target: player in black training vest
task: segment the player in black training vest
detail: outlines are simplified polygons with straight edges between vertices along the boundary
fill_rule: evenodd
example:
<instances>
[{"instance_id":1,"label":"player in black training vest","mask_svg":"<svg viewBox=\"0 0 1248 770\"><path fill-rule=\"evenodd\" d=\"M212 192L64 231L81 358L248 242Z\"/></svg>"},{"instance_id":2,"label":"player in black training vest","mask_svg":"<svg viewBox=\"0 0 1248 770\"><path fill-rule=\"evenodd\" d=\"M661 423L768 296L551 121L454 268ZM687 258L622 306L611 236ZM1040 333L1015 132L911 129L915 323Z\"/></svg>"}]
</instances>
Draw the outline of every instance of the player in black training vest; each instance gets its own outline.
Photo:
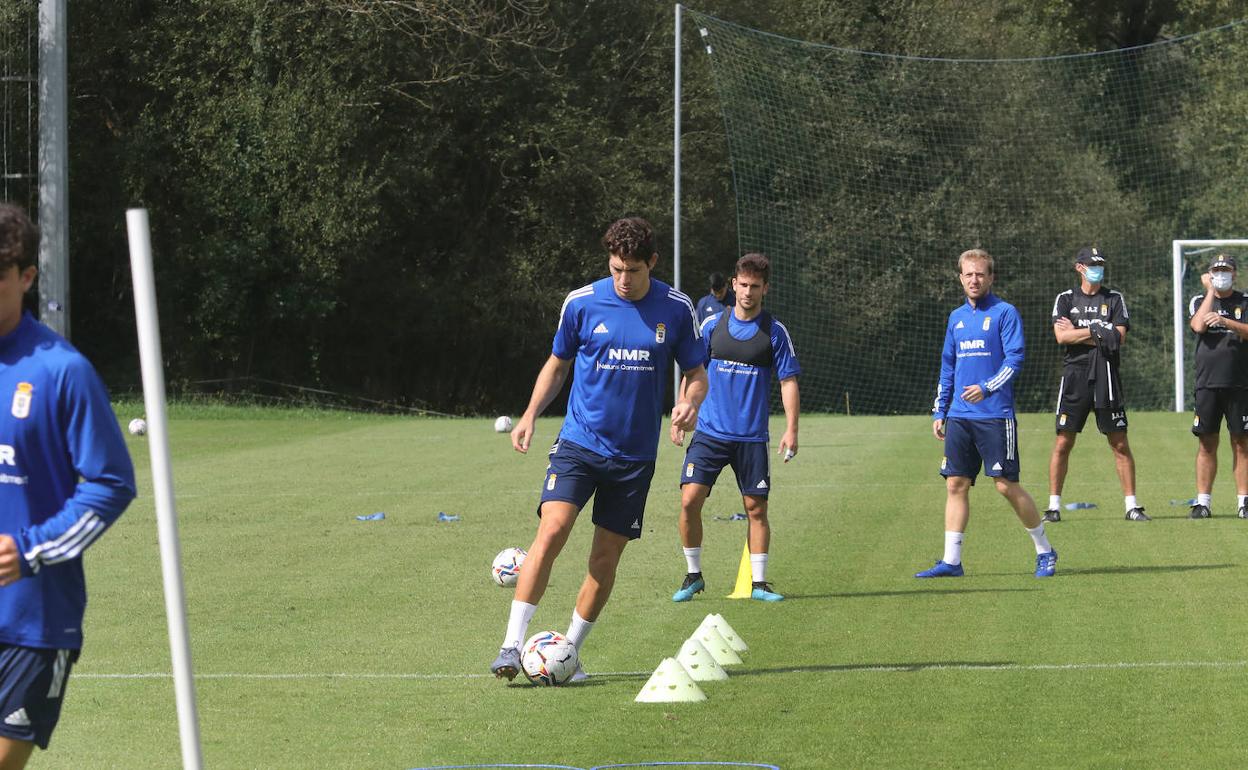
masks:
<instances>
[{"instance_id":1,"label":"player in black training vest","mask_svg":"<svg viewBox=\"0 0 1248 770\"><path fill-rule=\"evenodd\" d=\"M1135 496L1135 462L1127 438L1127 420L1119 370L1119 354L1130 325L1123 294L1103 286L1106 258L1098 248L1082 248L1077 255L1074 268L1080 277L1080 285L1057 295L1052 311L1055 339L1065 346L1064 365L1056 409L1056 436L1049 467L1050 490L1049 505L1043 516L1046 522L1060 522L1061 499L1071 451L1091 412L1095 411L1097 427L1106 437L1114 455L1116 469L1124 495L1125 519L1132 521L1150 521Z\"/></svg>"}]
</instances>

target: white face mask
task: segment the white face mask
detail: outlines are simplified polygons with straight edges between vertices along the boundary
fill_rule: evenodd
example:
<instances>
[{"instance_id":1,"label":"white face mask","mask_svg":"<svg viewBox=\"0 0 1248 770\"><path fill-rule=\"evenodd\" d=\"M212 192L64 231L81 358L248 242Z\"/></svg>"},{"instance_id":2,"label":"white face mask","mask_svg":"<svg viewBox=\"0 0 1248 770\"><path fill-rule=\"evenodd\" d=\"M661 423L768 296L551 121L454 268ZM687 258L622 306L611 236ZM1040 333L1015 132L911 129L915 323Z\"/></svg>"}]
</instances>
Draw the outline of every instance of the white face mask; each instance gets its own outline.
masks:
<instances>
[{"instance_id":1,"label":"white face mask","mask_svg":"<svg viewBox=\"0 0 1248 770\"><path fill-rule=\"evenodd\" d=\"M1232 287L1234 277L1233 272L1227 271L1216 271L1211 273L1211 284L1214 289L1218 291L1225 291Z\"/></svg>"}]
</instances>

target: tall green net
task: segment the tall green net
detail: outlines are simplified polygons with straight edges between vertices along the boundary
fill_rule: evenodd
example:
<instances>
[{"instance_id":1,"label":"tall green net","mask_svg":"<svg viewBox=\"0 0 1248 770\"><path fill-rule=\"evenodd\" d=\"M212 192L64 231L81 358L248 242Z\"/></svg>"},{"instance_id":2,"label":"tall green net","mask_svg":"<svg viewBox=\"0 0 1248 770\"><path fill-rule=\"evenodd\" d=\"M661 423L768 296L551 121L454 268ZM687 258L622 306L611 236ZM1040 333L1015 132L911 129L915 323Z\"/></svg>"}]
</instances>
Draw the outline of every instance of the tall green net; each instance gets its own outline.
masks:
<instances>
[{"instance_id":1,"label":"tall green net","mask_svg":"<svg viewBox=\"0 0 1248 770\"><path fill-rule=\"evenodd\" d=\"M736 189L741 251L765 251L774 261L769 307L791 329L802 364L803 409L882 414L927 412L934 397L946 317L963 298L956 276L956 256L969 247L985 247L997 260L996 292L1021 310L1028 356L1015 391L1024 411L1051 411L1056 400L1061 356L1049 319L1055 296L1077 283L1073 257L1081 246L1098 246L1109 256L1105 284L1124 293L1133 324L1123 354L1124 391L1133 410L1174 407L1174 331L1171 242L1178 238L1228 238L1248 236L1248 136L1244 118L1248 106L1248 25L1236 24L1162 44L1098 54L1019 60L954 60L881 55L786 39L690 11L722 103ZM1209 254L1192 254L1185 276L1184 297L1195 293Z\"/></svg>"}]
</instances>

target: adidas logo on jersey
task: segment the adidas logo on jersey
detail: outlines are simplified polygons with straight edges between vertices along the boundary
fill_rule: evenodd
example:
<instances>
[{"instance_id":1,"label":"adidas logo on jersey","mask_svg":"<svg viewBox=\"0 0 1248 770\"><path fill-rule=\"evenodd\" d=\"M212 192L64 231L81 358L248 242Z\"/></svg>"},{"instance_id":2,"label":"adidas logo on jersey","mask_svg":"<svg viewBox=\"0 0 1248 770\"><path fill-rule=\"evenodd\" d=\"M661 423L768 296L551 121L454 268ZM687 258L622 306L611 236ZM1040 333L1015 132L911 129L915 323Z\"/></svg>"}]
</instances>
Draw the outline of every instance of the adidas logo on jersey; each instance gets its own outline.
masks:
<instances>
[{"instance_id":1,"label":"adidas logo on jersey","mask_svg":"<svg viewBox=\"0 0 1248 770\"><path fill-rule=\"evenodd\" d=\"M602 321L593 329L593 334L605 334L609 333L608 329Z\"/></svg>"},{"instance_id":2,"label":"adidas logo on jersey","mask_svg":"<svg viewBox=\"0 0 1248 770\"><path fill-rule=\"evenodd\" d=\"M992 470L997 471L1001 471L1002 467L1000 463L998 462L993 464Z\"/></svg>"},{"instance_id":3,"label":"adidas logo on jersey","mask_svg":"<svg viewBox=\"0 0 1248 770\"><path fill-rule=\"evenodd\" d=\"M4 721L8 725L23 727L29 727L31 724L24 706L8 716Z\"/></svg>"},{"instance_id":4,"label":"adidas logo on jersey","mask_svg":"<svg viewBox=\"0 0 1248 770\"><path fill-rule=\"evenodd\" d=\"M962 321L957 321L959 322L955 325L955 329L962 329L966 327Z\"/></svg>"}]
</instances>

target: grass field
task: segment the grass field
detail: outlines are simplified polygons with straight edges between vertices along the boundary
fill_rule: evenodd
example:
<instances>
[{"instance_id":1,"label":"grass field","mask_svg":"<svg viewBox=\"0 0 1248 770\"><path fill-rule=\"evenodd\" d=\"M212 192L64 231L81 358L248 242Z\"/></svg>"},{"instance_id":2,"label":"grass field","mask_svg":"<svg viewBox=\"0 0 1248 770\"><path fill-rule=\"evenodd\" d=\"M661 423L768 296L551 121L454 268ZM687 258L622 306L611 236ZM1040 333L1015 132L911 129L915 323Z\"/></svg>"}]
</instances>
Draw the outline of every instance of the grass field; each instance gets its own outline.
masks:
<instances>
[{"instance_id":1,"label":"grass field","mask_svg":"<svg viewBox=\"0 0 1248 770\"><path fill-rule=\"evenodd\" d=\"M530 544L545 451L518 456L486 420L444 420L201 407L172 409L171 434L205 762L209 768L404 768L477 763L547 763L579 766L648 761L737 761L798 768L1055 767L1234 767L1248 765L1242 726L1248 707L1247 521L1235 519L1228 447L1224 444L1211 521L1191 521L1168 501L1192 496L1194 445L1185 414L1131 414L1141 500L1154 522L1125 522L1109 450L1100 436L1087 432L1075 450L1065 500L1099 503L1048 528L1061 557L1055 580L1033 579L1034 549L1003 500L985 483L973 491L963 579L919 582L910 576L940 556L943 530L939 448L924 417L803 417L799 458L773 468L771 579L788 600L775 605L728 599L744 540L744 522L720 520L741 509L731 483L708 503L704 565L710 589L688 605L669 601L685 569L675 530L679 449L663 446L641 541L628 547L613 599L582 652L591 680L582 686L548 689L497 681L485 672L502 636L511 594L488 579L490 559L501 547ZM86 558L91 597L83 656L71 679L60 729L31 767L170 768L180 764L146 441L131 438L141 497ZM722 613L752 648L727 682L707 684L704 704L644 705L632 702L652 670L711 612ZM592 529L585 519L563 555L530 630L566 629ZM1043 504L1052 416L1021 419L1023 483ZM559 422L540 422L537 445L554 439ZM461 515L460 522L438 523L438 511ZM355 520L384 510L385 521Z\"/></svg>"}]
</instances>

